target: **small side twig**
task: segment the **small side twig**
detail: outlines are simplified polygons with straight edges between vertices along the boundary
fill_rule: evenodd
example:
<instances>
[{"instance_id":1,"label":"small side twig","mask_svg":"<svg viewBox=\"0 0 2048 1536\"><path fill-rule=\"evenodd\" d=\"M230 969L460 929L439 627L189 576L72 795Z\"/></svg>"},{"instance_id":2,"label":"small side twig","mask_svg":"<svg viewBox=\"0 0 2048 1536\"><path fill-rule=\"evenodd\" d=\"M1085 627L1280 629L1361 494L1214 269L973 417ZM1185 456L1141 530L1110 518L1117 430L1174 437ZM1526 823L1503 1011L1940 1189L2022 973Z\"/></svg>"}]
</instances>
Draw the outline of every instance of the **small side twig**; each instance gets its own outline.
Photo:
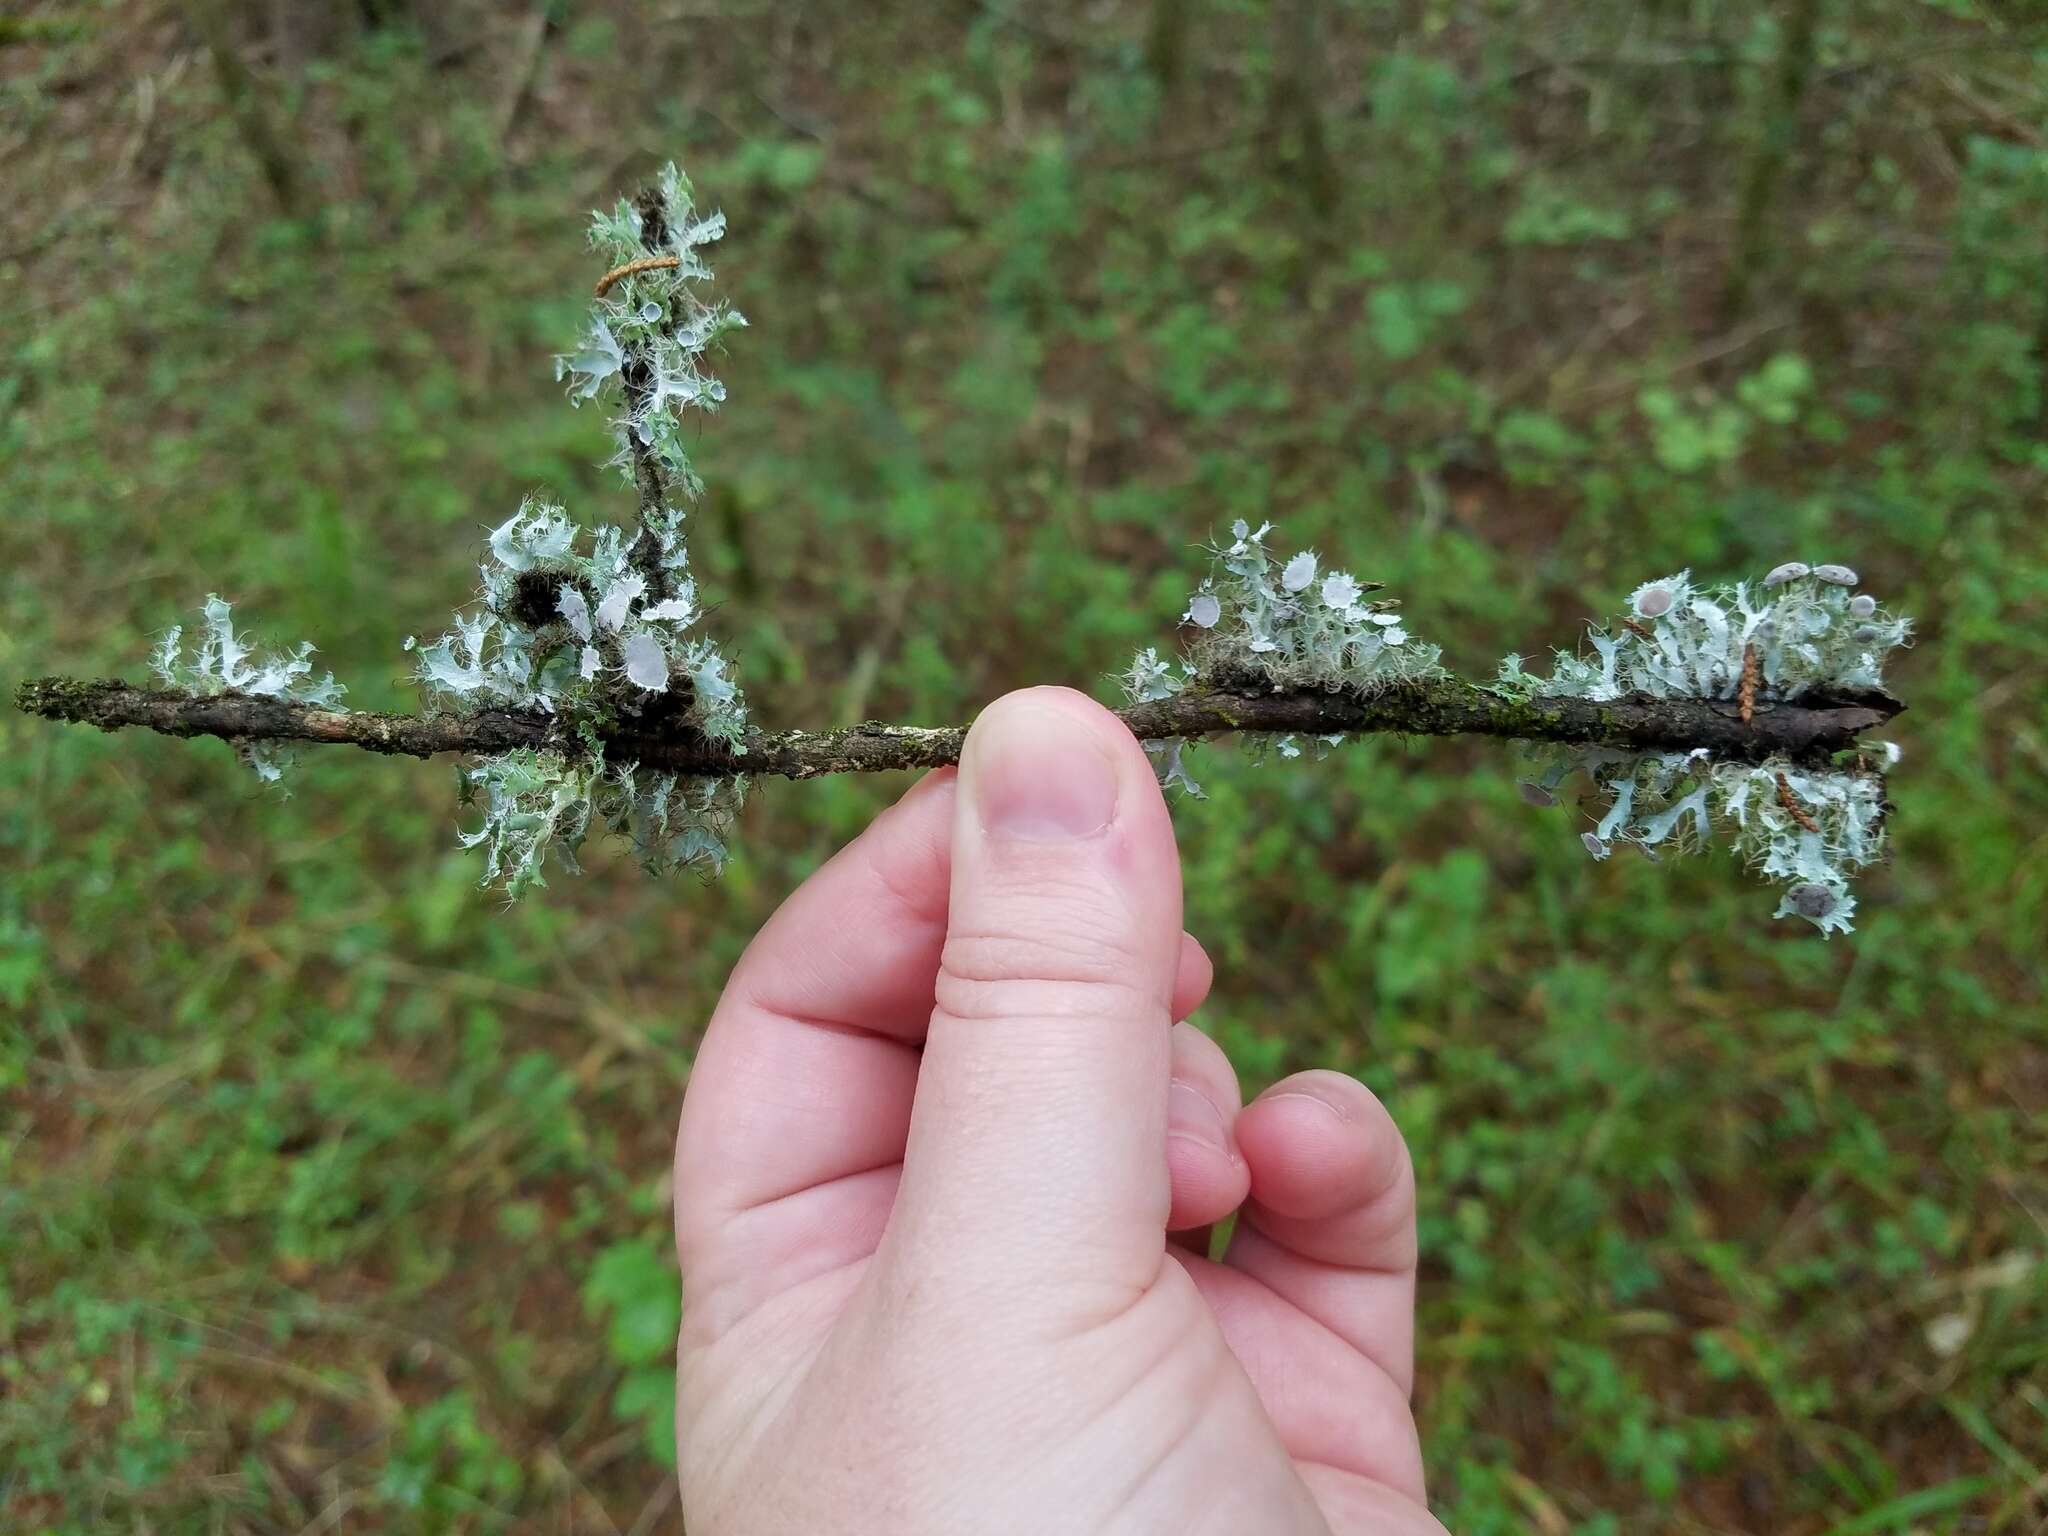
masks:
<instances>
[{"instance_id":1,"label":"small side twig","mask_svg":"<svg viewBox=\"0 0 2048 1536\"><path fill-rule=\"evenodd\" d=\"M621 375L630 411L625 438L637 492L639 531L632 558L657 601L672 595L670 576L659 557L659 539L655 526L665 507L669 486L656 454L633 424L649 407L653 386L652 369L645 345L628 346ZM643 248L652 248L666 237L670 212L659 190L651 186L642 190L637 204L641 222ZM617 265L597 281L594 295L600 299L617 282L635 273L680 268L678 254L652 254Z\"/></svg>"},{"instance_id":2,"label":"small side twig","mask_svg":"<svg viewBox=\"0 0 2048 1536\"><path fill-rule=\"evenodd\" d=\"M1801 805L1792 791L1787 777L1782 771L1776 775L1777 792L1780 803L1797 824L1807 831L1817 833L1821 830L1820 826Z\"/></svg>"},{"instance_id":3,"label":"small side twig","mask_svg":"<svg viewBox=\"0 0 2048 1536\"><path fill-rule=\"evenodd\" d=\"M497 109L496 136L501 147L509 139L525 104L531 95L540 73L546 42L551 26L551 7L547 0L538 0L522 25L518 49L518 61L508 73L508 86Z\"/></svg>"},{"instance_id":4,"label":"small side twig","mask_svg":"<svg viewBox=\"0 0 2048 1536\"><path fill-rule=\"evenodd\" d=\"M674 255L662 255L636 259L622 264L605 273L597 282L594 289L594 297L603 298L613 285L627 277L650 270L673 269L680 266L680 258Z\"/></svg>"}]
</instances>

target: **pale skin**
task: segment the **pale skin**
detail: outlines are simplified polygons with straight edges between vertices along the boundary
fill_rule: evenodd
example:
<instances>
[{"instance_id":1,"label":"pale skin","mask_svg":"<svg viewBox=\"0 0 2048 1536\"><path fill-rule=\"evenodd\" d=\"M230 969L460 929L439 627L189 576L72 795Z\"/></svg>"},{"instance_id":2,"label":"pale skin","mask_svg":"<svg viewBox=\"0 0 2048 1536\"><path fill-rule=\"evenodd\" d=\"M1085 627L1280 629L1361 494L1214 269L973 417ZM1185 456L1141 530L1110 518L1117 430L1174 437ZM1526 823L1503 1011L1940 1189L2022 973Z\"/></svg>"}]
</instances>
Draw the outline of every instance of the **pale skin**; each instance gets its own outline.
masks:
<instances>
[{"instance_id":1,"label":"pale skin","mask_svg":"<svg viewBox=\"0 0 2048 1536\"><path fill-rule=\"evenodd\" d=\"M1349 1076L1298 1073L1245 1104L1224 1052L1186 1020L1210 988L1210 962L1182 927L1179 863L1166 807L1143 750L1109 713L1072 691L1036 688L997 701L973 727L959 768L930 774L791 896L745 952L714 1014L689 1081L677 1147L676 1218L685 1300L679 1355L678 1450L684 1511L691 1536L815 1536L815 1532L966 1533L1438 1533L1426 1506L1411 1394L1416 1248L1412 1165L1389 1112ZM1210 1226L1234 1211L1240 1218L1221 1260L1208 1259Z\"/></svg>"}]
</instances>

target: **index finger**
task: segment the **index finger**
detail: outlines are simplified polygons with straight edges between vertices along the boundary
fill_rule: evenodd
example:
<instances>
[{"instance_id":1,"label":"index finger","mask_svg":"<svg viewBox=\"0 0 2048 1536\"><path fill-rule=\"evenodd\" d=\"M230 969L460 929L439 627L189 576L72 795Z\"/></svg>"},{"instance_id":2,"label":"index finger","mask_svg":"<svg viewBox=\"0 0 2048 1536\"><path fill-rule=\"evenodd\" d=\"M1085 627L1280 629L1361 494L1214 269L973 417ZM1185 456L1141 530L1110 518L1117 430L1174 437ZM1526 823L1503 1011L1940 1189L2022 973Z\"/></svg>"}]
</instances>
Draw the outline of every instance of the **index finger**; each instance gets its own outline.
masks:
<instances>
[{"instance_id":1,"label":"index finger","mask_svg":"<svg viewBox=\"0 0 2048 1536\"><path fill-rule=\"evenodd\" d=\"M728 982L692 1067L678 1137L677 1219L686 1233L708 1219L738 1214L858 1171L899 1159L945 929L954 772L943 768L923 779L789 897L749 945Z\"/></svg>"}]
</instances>

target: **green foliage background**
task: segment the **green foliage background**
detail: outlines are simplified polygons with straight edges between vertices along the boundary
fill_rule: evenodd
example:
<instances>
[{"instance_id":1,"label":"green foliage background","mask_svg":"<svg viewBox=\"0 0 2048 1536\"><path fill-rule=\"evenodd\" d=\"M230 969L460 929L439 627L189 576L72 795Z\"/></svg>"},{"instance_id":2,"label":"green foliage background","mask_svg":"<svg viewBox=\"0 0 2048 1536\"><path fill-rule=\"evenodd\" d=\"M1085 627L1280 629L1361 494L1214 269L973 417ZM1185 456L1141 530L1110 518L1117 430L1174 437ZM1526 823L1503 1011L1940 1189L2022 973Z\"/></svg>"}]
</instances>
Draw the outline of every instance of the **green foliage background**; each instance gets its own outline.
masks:
<instances>
[{"instance_id":1,"label":"green foliage background","mask_svg":"<svg viewBox=\"0 0 2048 1536\"><path fill-rule=\"evenodd\" d=\"M1423 1200L1421 1413L1440 1513L1462 1533L2039 1531L2048 1515L2048 874L2048 448L2048 24L2019 1L1126 0L1022 6L369 5L307 44L267 8L87 0L0 23L0 683L43 671L137 674L151 637L218 589L273 640L312 637L364 707L405 706L403 635L433 632L472 588L477 535L539 484L584 516L628 513L592 414L570 412L547 374L592 281L582 214L674 154L733 219L720 279L754 323L727 360L730 406L702 431L694 552L759 713L772 723L959 719L1005 687L1052 679L1089 687L1173 626L1206 535L1245 515L1390 583L1459 669L1562 643L1640 579L1685 565L1720 580L1795 558L1847 560L1925 626L1902 667L1896 865L1864 883L1863 932L1826 944L1726 862L1587 861L1571 813L1522 806L1497 748L1373 740L1315 766L1197 758L1212 801L1180 810L1190 923L1219 964L1204 1018L1253 1086L1310 1063L1355 1071L1391 1104L1416 1150ZM784 893L903 785L837 781L763 791L721 885L652 884L621 856L506 912L454 846L449 768L315 752L282 804L220 747L60 730L6 713L0 743L0 1525L25 1531L672 1530L662 1453L676 1295L665 1235L669 1136L696 1033L737 950ZM281 217L187 17L223 14L315 206Z\"/></svg>"}]
</instances>

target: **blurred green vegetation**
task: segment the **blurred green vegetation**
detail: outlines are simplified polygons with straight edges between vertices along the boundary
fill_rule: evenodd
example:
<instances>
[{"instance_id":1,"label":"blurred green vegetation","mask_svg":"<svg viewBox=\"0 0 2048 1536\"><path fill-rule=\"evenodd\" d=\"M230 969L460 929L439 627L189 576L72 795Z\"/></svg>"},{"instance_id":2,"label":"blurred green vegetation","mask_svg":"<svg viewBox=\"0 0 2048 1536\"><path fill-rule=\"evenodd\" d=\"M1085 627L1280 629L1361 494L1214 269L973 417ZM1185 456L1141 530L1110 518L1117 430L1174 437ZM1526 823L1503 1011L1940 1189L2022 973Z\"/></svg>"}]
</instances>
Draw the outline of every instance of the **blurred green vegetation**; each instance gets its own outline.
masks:
<instances>
[{"instance_id":1,"label":"blurred green vegetation","mask_svg":"<svg viewBox=\"0 0 2048 1536\"><path fill-rule=\"evenodd\" d=\"M1794 557L1847 560L1924 625L1903 666L1895 865L1865 882L1862 932L1826 944L1726 861L1587 861L1571 813L1524 807L1499 748L1373 740L1311 765L1196 757L1212 800L1180 808L1190 924L1219 964L1204 1020L1255 1086L1304 1064L1353 1070L1387 1098L1415 1147L1423 1199L1421 1414L1439 1511L1457 1532L2034 1532L2048 1519L2048 837L2048 22L2021 0L1144 0L873 9L802 4L253 5L87 0L0 25L1 685L40 671L138 674L150 638L217 589L273 640L312 637L364 707L406 705L400 644L469 595L478 533L541 485L586 517L626 514L594 414L569 411L548 375L592 280L581 216L674 154L732 219L720 279L753 321L724 367L732 401L702 432L694 552L762 718L956 720L1010 685L1101 679L1173 626L1203 537L1246 515L1391 584L1460 670L1559 644L1639 580L1682 566L1720 580ZM449 768L315 752L282 802L221 747L58 729L0 714L0 1523L19 1531L673 1530L662 1455L676 1293L665 1237L669 1138L695 1035L737 950L783 894L903 785L838 781L763 790L723 883L656 885L614 855L505 911L454 846Z\"/></svg>"}]
</instances>

